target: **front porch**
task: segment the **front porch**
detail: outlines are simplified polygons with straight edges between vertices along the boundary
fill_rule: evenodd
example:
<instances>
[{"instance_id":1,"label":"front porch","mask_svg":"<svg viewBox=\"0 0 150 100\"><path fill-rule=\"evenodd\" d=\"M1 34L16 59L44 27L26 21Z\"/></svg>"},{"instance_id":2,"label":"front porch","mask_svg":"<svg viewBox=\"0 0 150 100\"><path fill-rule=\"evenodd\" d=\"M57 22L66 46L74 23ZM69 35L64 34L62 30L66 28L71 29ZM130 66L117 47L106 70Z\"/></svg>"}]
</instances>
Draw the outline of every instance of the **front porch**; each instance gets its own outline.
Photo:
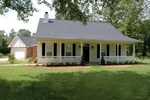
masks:
<instances>
[{"instance_id":1,"label":"front porch","mask_svg":"<svg viewBox=\"0 0 150 100\"><path fill-rule=\"evenodd\" d=\"M82 55L84 55L85 60L88 62L95 62L99 63L101 60L102 56L104 56L105 61L108 62L114 62L118 63L121 62L123 63L127 61L134 62L135 60L135 46L136 45L132 44L133 48L132 55L128 56L127 55L127 46L132 43L123 43L109 42L111 43L105 42L87 42L81 41L83 42L77 41L52 41L46 40L48 41L40 41L42 40L38 41L38 63L42 63L61 62L65 63L68 62L75 62L80 63L81 61Z\"/></svg>"}]
</instances>

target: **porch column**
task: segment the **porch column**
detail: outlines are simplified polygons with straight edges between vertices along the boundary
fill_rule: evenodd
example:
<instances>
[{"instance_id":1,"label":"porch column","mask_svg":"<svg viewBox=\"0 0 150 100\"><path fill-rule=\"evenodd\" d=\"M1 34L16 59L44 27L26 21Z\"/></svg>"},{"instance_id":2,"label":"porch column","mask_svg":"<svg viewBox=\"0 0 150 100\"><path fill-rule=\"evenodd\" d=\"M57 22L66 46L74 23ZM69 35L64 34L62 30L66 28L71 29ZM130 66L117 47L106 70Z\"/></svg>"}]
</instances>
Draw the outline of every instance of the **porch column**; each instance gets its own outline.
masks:
<instances>
[{"instance_id":1,"label":"porch column","mask_svg":"<svg viewBox=\"0 0 150 100\"><path fill-rule=\"evenodd\" d=\"M135 61L135 44L133 44L133 64Z\"/></svg>"},{"instance_id":2,"label":"porch column","mask_svg":"<svg viewBox=\"0 0 150 100\"><path fill-rule=\"evenodd\" d=\"M119 65L119 43L117 43L117 62Z\"/></svg>"},{"instance_id":3,"label":"porch column","mask_svg":"<svg viewBox=\"0 0 150 100\"><path fill-rule=\"evenodd\" d=\"M60 42L60 63L62 60L61 53L62 49L61 45L63 44Z\"/></svg>"},{"instance_id":4,"label":"porch column","mask_svg":"<svg viewBox=\"0 0 150 100\"><path fill-rule=\"evenodd\" d=\"M127 45L125 43L125 56L127 56Z\"/></svg>"},{"instance_id":5,"label":"porch column","mask_svg":"<svg viewBox=\"0 0 150 100\"><path fill-rule=\"evenodd\" d=\"M101 53L102 43L100 41L100 52L99 50L100 54L100 63L101 61Z\"/></svg>"},{"instance_id":6,"label":"porch column","mask_svg":"<svg viewBox=\"0 0 150 100\"><path fill-rule=\"evenodd\" d=\"M81 58L83 54L83 43L81 41Z\"/></svg>"}]
</instances>

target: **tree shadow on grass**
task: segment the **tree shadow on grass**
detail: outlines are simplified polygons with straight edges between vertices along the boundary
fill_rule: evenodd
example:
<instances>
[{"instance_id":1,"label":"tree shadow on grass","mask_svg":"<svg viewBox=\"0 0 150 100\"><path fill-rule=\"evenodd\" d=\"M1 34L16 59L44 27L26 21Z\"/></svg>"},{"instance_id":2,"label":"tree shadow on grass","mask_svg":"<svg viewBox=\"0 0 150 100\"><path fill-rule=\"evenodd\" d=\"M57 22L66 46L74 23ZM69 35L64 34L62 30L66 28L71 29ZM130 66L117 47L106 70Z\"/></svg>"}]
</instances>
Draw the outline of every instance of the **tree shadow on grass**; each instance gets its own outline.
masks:
<instances>
[{"instance_id":1,"label":"tree shadow on grass","mask_svg":"<svg viewBox=\"0 0 150 100\"><path fill-rule=\"evenodd\" d=\"M128 71L119 71L115 72L105 71L102 71L98 72L91 72L85 73L81 72L65 73L48 73L39 75L35 77L32 77L33 81L9 81L2 79L0 81L0 100L150 100L150 74L139 74L134 72ZM28 74L27 77L31 77ZM34 80L35 78L37 81Z\"/></svg>"}]
</instances>

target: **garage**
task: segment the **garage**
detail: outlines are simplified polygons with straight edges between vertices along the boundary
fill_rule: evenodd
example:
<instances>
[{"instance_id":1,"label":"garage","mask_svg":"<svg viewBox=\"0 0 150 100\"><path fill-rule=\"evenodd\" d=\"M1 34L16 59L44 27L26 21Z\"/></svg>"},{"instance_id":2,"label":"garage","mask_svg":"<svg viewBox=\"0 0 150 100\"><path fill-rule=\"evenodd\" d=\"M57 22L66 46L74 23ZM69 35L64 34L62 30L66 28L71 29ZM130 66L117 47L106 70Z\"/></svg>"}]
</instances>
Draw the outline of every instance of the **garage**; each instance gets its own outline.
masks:
<instances>
[{"instance_id":1,"label":"garage","mask_svg":"<svg viewBox=\"0 0 150 100\"><path fill-rule=\"evenodd\" d=\"M33 49L36 49L37 49L37 45L36 41L31 38L32 37L17 36L11 41L11 42L9 46L11 48L11 52L10 53L14 55L16 59L25 59L29 57L33 57L32 56L36 57L37 53L37 52L38 51ZM34 52L33 54L33 50L34 50ZM36 48L33 48L35 47L36 47Z\"/></svg>"},{"instance_id":2,"label":"garage","mask_svg":"<svg viewBox=\"0 0 150 100\"><path fill-rule=\"evenodd\" d=\"M16 59L26 58L25 57L25 49L23 48L13 48L13 53Z\"/></svg>"}]
</instances>

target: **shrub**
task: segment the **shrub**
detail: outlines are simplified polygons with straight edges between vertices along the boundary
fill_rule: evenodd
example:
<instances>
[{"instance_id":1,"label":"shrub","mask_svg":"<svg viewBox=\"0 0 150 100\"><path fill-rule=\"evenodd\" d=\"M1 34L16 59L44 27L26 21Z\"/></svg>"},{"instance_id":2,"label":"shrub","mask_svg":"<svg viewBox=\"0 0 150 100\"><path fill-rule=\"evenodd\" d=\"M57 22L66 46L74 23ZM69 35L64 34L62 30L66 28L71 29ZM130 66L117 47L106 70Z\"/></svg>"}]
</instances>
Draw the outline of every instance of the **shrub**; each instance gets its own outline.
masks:
<instances>
[{"instance_id":1,"label":"shrub","mask_svg":"<svg viewBox=\"0 0 150 100\"><path fill-rule=\"evenodd\" d=\"M123 62L119 62L120 66L121 65L125 64Z\"/></svg>"},{"instance_id":2,"label":"shrub","mask_svg":"<svg viewBox=\"0 0 150 100\"><path fill-rule=\"evenodd\" d=\"M66 65L65 64L61 62L57 65L62 66Z\"/></svg>"},{"instance_id":3,"label":"shrub","mask_svg":"<svg viewBox=\"0 0 150 100\"><path fill-rule=\"evenodd\" d=\"M77 66L78 64L76 62L72 62L71 66L72 65L73 66Z\"/></svg>"},{"instance_id":4,"label":"shrub","mask_svg":"<svg viewBox=\"0 0 150 100\"><path fill-rule=\"evenodd\" d=\"M0 57L4 56L2 55L4 54L0 53Z\"/></svg>"},{"instance_id":5,"label":"shrub","mask_svg":"<svg viewBox=\"0 0 150 100\"><path fill-rule=\"evenodd\" d=\"M8 57L8 60L11 64L14 63L15 59L15 56L12 54L11 53Z\"/></svg>"},{"instance_id":6,"label":"shrub","mask_svg":"<svg viewBox=\"0 0 150 100\"><path fill-rule=\"evenodd\" d=\"M134 64L133 61L129 61L128 64Z\"/></svg>"},{"instance_id":7,"label":"shrub","mask_svg":"<svg viewBox=\"0 0 150 100\"><path fill-rule=\"evenodd\" d=\"M50 63L50 66L54 66L58 65L54 62Z\"/></svg>"},{"instance_id":8,"label":"shrub","mask_svg":"<svg viewBox=\"0 0 150 100\"><path fill-rule=\"evenodd\" d=\"M87 65L86 64L84 57L84 55L82 55L81 62L79 63L83 66Z\"/></svg>"},{"instance_id":9,"label":"shrub","mask_svg":"<svg viewBox=\"0 0 150 100\"><path fill-rule=\"evenodd\" d=\"M41 65L44 65L42 66L48 67L48 63L45 63Z\"/></svg>"},{"instance_id":10,"label":"shrub","mask_svg":"<svg viewBox=\"0 0 150 100\"><path fill-rule=\"evenodd\" d=\"M28 58L28 63L37 63L37 57L32 57L34 56Z\"/></svg>"},{"instance_id":11,"label":"shrub","mask_svg":"<svg viewBox=\"0 0 150 100\"><path fill-rule=\"evenodd\" d=\"M113 63L113 65L117 65L118 64L115 60Z\"/></svg>"},{"instance_id":12,"label":"shrub","mask_svg":"<svg viewBox=\"0 0 150 100\"><path fill-rule=\"evenodd\" d=\"M109 65L113 65L113 62L107 61L107 63L105 64Z\"/></svg>"},{"instance_id":13,"label":"shrub","mask_svg":"<svg viewBox=\"0 0 150 100\"><path fill-rule=\"evenodd\" d=\"M104 56L102 56L101 61L101 65L105 65L105 61Z\"/></svg>"},{"instance_id":14,"label":"shrub","mask_svg":"<svg viewBox=\"0 0 150 100\"><path fill-rule=\"evenodd\" d=\"M65 64L66 66L70 66L71 65L70 62L66 62Z\"/></svg>"},{"instance_id":15,"label":"shrub","mask_svg":"<svg viewBox=\"0 0 150 100\"><path fill-rule=\"evenodd\" d=\"M127 60L124 64L129 64Z\"/></svg>"}]
</instances>

